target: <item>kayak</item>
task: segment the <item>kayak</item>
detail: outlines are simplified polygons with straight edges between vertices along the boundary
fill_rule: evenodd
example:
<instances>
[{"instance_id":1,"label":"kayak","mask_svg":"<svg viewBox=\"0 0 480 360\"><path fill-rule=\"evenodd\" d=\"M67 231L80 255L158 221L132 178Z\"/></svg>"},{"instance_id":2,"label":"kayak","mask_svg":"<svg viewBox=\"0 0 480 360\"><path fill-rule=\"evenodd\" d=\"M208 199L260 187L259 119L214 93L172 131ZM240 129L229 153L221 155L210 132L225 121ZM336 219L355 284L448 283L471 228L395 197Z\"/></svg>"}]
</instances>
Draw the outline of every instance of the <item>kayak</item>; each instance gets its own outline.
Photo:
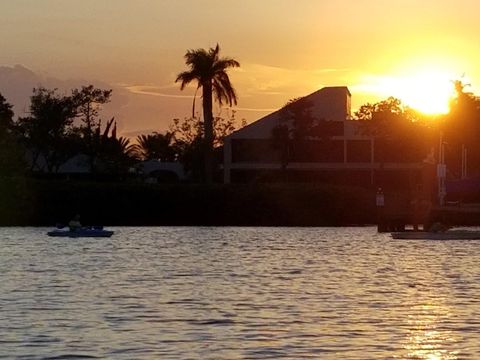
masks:
<instances>
[{"instance_id":1,"label":"kayak","mask_svg":"<svg viewBox=\"0 0 480 360\"><path fill-rule=\"evenodd\" d=\"M111 231L100 229L93 229L85 228L83 229L79 229L74 231L58 229L51 231L47 232L47 236L60 237L68 237L72 238L87 237L111 237L115 231Z\"/></svg>"},{"instance_id":2,"label":"kayak","mask_svg":"<svg viewBox=\"0 0 480 360\"><path fill-rule=\"evenodd\" d=\"M432 240L476 240L480 239L480 231L462 230L451 230L444 232L434 232L420 231L416 231L394 232L390 234L393 239L405 239Z\"/></svg>"}]
</instances>

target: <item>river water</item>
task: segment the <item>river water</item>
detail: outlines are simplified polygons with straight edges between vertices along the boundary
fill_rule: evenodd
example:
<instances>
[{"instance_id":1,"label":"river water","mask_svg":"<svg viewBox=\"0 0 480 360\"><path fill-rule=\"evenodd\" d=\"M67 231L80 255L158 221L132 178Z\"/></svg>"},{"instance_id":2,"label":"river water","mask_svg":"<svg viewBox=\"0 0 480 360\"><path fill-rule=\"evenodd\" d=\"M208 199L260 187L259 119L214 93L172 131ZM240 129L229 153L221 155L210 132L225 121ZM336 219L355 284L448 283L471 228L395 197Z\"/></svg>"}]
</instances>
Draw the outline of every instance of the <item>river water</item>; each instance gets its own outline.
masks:
<instances>
[{"instance_id":1,"label":"river water","mask_svg":"<svg viewBox=\"0 0 480 360\"><path fill-rule=\"evenodd\" d=\"M0 228L0 359L357 359L480 359L480 241L435 241L393 240L386 234L377 234L375 228L320 228L151 227L147 228L114 228L114 237L101 239L48 238L45 228Z\"/></svg>"}]
</instances>

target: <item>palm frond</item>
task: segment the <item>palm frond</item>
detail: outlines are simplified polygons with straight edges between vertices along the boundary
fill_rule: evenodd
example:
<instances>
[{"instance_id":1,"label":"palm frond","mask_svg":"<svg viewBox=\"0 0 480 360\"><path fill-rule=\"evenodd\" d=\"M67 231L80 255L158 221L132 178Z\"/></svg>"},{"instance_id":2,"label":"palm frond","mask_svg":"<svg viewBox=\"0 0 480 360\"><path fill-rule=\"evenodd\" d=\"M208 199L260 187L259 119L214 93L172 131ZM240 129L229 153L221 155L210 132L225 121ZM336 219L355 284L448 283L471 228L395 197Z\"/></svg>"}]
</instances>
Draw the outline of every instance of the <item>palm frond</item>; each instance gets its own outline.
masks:
<instances>
[{"instance_id":1,"label":"palm frond","mask_svg":"<svg viewBox=\"0 0 480 360\"><path fill-rule=\"evenodd\" d=\"M180 89L182 90L191 82L197 79L197 75L191 71L185 71L177 75L175 82L181 82Z\"/></svg>"},{"instance_id":2,"label":"palm frond","mask_svg":"<svg viewBox=\"0 0 480 360\"><path fill-rule=\"evenodd\" d=\"M213 67L213 70L215 73L220 72L225 72L227 69L232 68L240 67L240 63L232 58L226 58L226 57L220 59L216 61Z\"/></svg>"}]
</instances>

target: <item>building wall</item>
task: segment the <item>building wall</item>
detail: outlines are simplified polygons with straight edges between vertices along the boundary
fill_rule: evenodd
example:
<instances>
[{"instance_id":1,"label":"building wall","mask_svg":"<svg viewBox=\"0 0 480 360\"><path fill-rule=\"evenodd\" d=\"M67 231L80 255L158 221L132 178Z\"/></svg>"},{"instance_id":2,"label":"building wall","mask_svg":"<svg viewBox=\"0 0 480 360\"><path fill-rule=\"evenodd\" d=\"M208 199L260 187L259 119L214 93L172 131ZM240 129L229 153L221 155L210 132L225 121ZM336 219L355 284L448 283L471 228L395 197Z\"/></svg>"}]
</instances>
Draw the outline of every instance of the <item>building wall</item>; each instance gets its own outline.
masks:
<instances>
[{"instance_id":1,"label":"building wall","mask_svg":"<svg viewBox=\"0 0 480 360\"><path fill-rule=\"evenodd\" d=\"M224 150L224 181L227 183L231 181L248 181L252 179L279 179L287 172L289 181L332 181L337 184L343 176L345 181L362 184L373 184L376 179L380 179L379 170L384 178L405 179L404 174L396 178L394 174L418 172L422 165L413 162L413 157L408 156L408 152L397 145L392 152L385 151L383 144L376 144L373 138L362 132L359 121L351 120L350 93L346 87L324 88L305 97L312 103L312 115L318 119L326 120L325 127L326 138L310 140L288 146L288 161L282 163L281 149L273 148L271 136L273 128L279 124L280 115L278 111L271 114L230 135L225 139Z\"/></svg>"},{"instance_id":2,"label":"building wall","mask_svg":"<svg viewBox=\"0 0 480 360\"><path fill-rule=\"evenodd\" d=\"M242 163L246 162L251 163L266 163L273 162L275 163L280 161L280 156L279 151L273 149L270 139L231 139L232 149L232 163Z\"/></svg>"},{"instance_id":3,"label":"building wall","mask_svg":"<svg viewBox=\"0 0 480 360\"><path fill-rule=\"evenodd\" d=\"M370 163L372 156L372 145L370 140L346 140L347 156L346 163Z\"/></svg>"}]
</instances>

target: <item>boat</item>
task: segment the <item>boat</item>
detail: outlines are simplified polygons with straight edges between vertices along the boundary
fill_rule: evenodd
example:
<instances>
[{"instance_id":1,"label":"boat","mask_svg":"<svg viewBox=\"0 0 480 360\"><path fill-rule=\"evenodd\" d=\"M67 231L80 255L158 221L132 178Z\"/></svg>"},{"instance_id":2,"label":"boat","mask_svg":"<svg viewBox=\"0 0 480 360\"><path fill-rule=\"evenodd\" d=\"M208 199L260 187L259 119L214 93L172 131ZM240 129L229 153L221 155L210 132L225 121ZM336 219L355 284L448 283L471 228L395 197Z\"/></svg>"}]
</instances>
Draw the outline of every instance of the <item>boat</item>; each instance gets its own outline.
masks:
<instances>
[{"instance_id":1,"label":"boat","mask_svg":"<svg viewBox=\"0 0 480 360\"><path fill-rule=\"evenodd\" d=\"M394 232L391 233L391 237L394 239L429 240L480 240L480 231L464 230L449 230L444 232L438 232L416 231Z\"/></svg>"},{"instance_id":2,"label":"boat","mask_svg":"<svg viewBox=\"0 0 480 360\"><path fill-rule=\"evenodd\" d=\"M52 231L47 232L47 236L58 237L68 237L72 238L89 237L111 237L115 232L98 228L82 228L72 231L68 229L65 230L61 229L56 229Z\"/></svg>"}]
</instances>

